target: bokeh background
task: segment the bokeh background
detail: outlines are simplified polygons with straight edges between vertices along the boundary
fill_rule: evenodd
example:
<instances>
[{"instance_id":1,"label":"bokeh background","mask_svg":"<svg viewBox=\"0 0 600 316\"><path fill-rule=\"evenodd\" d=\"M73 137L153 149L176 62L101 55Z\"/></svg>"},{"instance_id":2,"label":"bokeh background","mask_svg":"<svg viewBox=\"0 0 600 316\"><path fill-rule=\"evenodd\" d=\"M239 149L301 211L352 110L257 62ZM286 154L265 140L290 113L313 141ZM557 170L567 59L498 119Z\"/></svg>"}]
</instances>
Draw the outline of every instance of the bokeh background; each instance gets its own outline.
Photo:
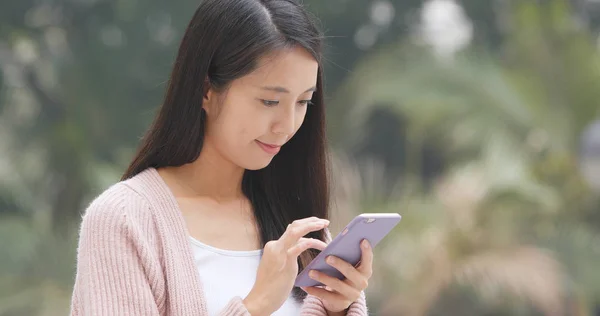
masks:
<instances>
[{"instance_id":1,"label":"bokeh background","mask_svg":"<svg viewBox=\"0 0 600 316\"><path fill-rule=\"evenodd\" d=\"M600 0L307 0L303 1L320 19L326 34L326 90L335 188L334 233L356 214L364 212L400 212L404 217L398 228L376 248L375 274L367 292L371 315L600 315ZM131 158L136 145L160 103L180 37L200 0L1 0L0 9L0 315L67 315L74 276L77 230L85 207L96 195L118 180Z\"/></svg>"}]
</instances>

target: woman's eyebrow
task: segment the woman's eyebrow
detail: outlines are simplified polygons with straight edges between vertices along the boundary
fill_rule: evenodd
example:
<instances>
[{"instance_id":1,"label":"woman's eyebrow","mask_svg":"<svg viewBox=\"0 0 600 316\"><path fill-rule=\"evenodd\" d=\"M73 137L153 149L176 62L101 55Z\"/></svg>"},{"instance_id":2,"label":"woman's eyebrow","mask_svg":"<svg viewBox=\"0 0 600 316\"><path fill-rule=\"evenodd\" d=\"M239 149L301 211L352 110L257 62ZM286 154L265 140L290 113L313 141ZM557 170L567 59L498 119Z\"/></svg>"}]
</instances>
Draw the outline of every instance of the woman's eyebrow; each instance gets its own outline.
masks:
<instances>
[{"instance_id":1,"label":"woman's eyebrow","mask_svg":"<svg viewBox=\"0 0 600 316\"><path fill-rule=\"evenodd\" d=\"M265 86L261 88L264 90L266 90L273 91L283 93L289 93L291 92L287 89L283 87L279 86ZM313 86L305 91L304 93L309 92L314 92L317 90L315 86Z\"/></svg>"}]
</instances>

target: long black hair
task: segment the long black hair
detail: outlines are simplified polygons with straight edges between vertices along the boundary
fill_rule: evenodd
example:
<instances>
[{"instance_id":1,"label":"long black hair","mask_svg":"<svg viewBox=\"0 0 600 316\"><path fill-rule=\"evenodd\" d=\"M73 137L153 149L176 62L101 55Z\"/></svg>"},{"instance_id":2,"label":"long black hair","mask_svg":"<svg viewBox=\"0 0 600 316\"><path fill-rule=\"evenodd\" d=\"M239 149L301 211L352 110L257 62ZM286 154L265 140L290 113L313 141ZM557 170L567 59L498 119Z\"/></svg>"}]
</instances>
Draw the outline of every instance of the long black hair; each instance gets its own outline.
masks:
<instances>
[{"instance_id":1,"label":"long black hair","mask_svg":"<svg viewBox=\"0 0 600 316\"><path fill-rule=\"evenodd\" d=\"M206 112L202 109L204 91L207 86L218 91L224 91L232 81L250 73L256 68L260 58L281 49L301 47L313 55L319 64L317 89L312 98L313 105L308 107L304 122L292 139L285 144L267 167L257 171L245 170L242 182L242 190L253 206L262 245L271 240L279 239L292 220L313 216L328 218L329 194L327 163L321 56L322 35L316 25L316 20L295 0L204 0L197 9L183 36L168 84L164 101L154 121L142 140L134 159L124 174L122 180L128 179L150 167L179 166L193 162L199 157L203 144ZM298 261L301 271L319 252L311 250L302 254ZM324 240L324 231L310 233L308 237ZM295 287L294 296L302 299L306 293Z\"/></svg>"}]
</instances>

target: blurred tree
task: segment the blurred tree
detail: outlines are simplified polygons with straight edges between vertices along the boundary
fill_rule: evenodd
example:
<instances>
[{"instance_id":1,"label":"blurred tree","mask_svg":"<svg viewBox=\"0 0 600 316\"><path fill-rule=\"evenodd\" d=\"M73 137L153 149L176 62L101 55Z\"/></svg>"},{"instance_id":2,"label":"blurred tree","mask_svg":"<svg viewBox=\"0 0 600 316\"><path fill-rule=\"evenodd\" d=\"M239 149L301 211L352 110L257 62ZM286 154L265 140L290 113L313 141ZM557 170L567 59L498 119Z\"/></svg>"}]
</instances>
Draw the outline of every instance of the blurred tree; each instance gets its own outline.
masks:
<instances>
[{"instance_id":1,"label":"blurred tree","mask_svg":"<svg viewBox=\"0 0 600 316\"><path fill-rule=\"evenodd\" d=\"M566 1L557 0L543 3L524 1L511 4L509 20L512 26L501 47L500 60L476 46L448 58L440 58L431 54L429 49L407 41L388 46L364 59L336 94L334 101L336 129L332 135L339 148L353 148L365 145L384 148L389 141L381 134L374 136L364 134L370 113L381 112L381 104L399 115L404 123L398 131L388 130L386 135L409 135L400 151L404 152L408 170L402 187L414 186L423 160L422 148L429 143L438 143L447 164L453 169L483 161L485 180L478 182L481 187L491 186L477 210L473 226L480 228L455 234L452 217L432 228L443 244L431 250L430 266L419 261L423 272L407 290L409 308L418 316L429 309L442 290L469 261L481 266L476 268L510 291L521 287L546 315L552 315L553 301L562 302L557 296L539 297L535 289L528 287L528 274L537 266L548 268L545 280L552 280L556 296L564 287L559 268L543 265L554 261L536 248L529 248L528 244L540 245L555 251L573 283L568 294L579 296L577 301L600 302L600 275L591 271L594 262L600 261L599 253L589 251L600 224L597 213L599 202L582 181L577 164L581 130L599 115L600 56L587 30L576 23ZM524 265L513 272L523 277L518 281L499 272L522 254ZM417 216L411 208L402 208L405 213ZM464 204L449 209L464 212ZM389 274L397 269L396 262L391 264ZM417 193L423 187L416 181ZM461 190L452 192L460 197ZM410 196L402 196L408 200L415 200Z\"/></svg>"},{"instance_id":2,"label":"blurred tree","mask_svg":"<svg viewBox=\"0 0 600 316\"><path fill-rule=\"evenodd\" d=\"M77 221L86 200L97 192L98 164L124 165L138 137L151 118L153 109L159 104L177 40L196 3L190 1L167 5L157 1L147 1L143 5L135 2L111 1L81 2L67 1L20 1L3 3L0 9L2 21L0 48L0 64L8 75L6 97L2 100L3 122L9 129L11 154L9 160L15 169L22 170L21 177L15 178L13 187L26 188L30 194L14 194L23 198L19 203L26 212L35 213L40 204L49 205L55 230L61 231ZM18 157L36 154L38 161L23 160ZM21 118L23 111L32 113Z\"/></svg>"},{"instance_id":3,"label":"blurred tree","mask_svg":"<svg viewBox=\"0 0 600 316\"><path fill-rule=\"evenodd\" d=\"M378 315L434 315L439 311L463 311L456 314L479 315L502 315L502 309L511 315L534 315L538 312L544 315L560 315L566 304L565 276L561 266L551 252L534 245L534 239L526 240L532 225L536 221L523 216L531 207L547 211L543 195L534 200L523 187L542 188L527 176L508 181L503 172L523 162L509 155L500 140L496 138L493 152L486 153L482 159L455 166L442 180L436 183L433 195L423 195L413 181L402 180L394 194L389 194L383 178L385 174L371 169L348 169L347 165L338 162L337 183L344 183L336 192L338 208L358 212L401 212L404 218L398 230L381 242L376 249L376 273L370 284L371 309Z\"/></svg>"}]
</instances>

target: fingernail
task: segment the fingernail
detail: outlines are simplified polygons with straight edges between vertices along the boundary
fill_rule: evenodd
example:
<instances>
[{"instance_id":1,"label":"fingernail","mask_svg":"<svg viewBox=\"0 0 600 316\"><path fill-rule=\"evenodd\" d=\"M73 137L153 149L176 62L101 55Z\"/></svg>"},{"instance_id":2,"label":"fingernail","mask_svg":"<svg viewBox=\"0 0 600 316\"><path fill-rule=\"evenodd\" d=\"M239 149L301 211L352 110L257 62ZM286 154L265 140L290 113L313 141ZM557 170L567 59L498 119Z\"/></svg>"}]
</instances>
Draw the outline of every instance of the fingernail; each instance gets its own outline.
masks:
<instances>
[{"instance_id":1,"label":"fingernail","mask_svg":"<svg viewBox=\"0 0 600 316\"><path fill-rule=\"evenodd\" d=\"M309 271L309 277L313 278L313 280L316 276L316 272L314 270L310 270L312 271Z\"/></svg>"},{"instance_id":2,"label":"fingernail","mask_svg":"<svg viewBox=\"0 0 600 316\"><path fill-rule=\"evenodd\" d=\"M328 262L326 263L333 264L335 260L332 256L328 256L330 257L327 257L326 261Z\"/></svg>"},{"instance_id":3,"label":"fingernail","mask_svg":"<svg viewBox=\"0 0 600 316\"><path fill-rule=\"evenodd\" d=\"M365 239L364 241L363 239L362 245L365 249L369 249L370 246L368 241Z\"/></svg>"}]
</instances>

